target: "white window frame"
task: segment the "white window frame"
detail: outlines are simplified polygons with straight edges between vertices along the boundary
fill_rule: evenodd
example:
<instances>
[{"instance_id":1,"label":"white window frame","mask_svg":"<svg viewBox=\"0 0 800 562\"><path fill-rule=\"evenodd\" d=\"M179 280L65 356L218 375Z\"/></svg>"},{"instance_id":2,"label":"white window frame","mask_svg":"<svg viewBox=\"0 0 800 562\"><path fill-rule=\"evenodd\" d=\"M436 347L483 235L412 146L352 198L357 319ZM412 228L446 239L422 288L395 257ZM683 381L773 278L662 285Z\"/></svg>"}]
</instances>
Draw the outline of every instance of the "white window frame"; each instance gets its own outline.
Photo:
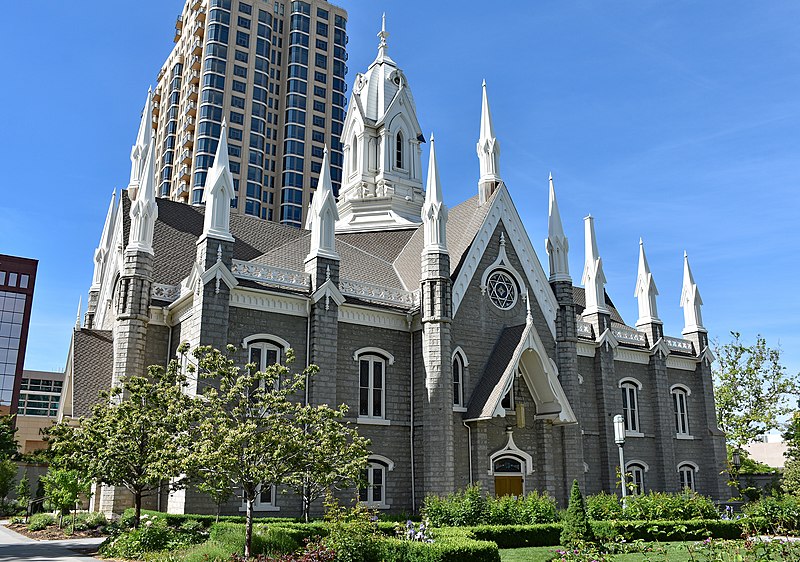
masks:
<instances>
[{"instance_id":1,"label":"white window frame","mask_svg":"<svg viewBox=\"0 0 800 562\"><path fill-rule=\"evenodd\" d=\"M394 169L404 171L406 170L405 162L406 156L406 137L401 128L396 133L394 139Z\"/></svg>"},{"instance_id":2,"label":"white window frame","mask_svg":"<svg viewBox=\"0 0 800 562\"><path fill-rule=\"evenodd\" d=\"M688 488L693 491L696 491L696 481L695 474L700 471L698 465L690 461L684 461L678 464L677 470L679 477L679 485L681 490ZM686 482L690 484L688 486L684 484Z\"/></svg>"},{"instance_id":3,"label":"white window frame","mask_svg":"<svg viewBox=\"0 0 800 562\"><path fill-rule=\"evenodd\" d=\"M394 357L384 350L376 347L366 347L358 350L353 354L356 364L358 392L358 415L357 422L364 424L389 425L390 421L387 417L386 390L387 384L387 367L394 363ZM380 392L381 409L379 413L375 414L374 402L375 396L375 364L382 364L382 378ZM364 361L368 361L368 385L364 387L361 384L361 366ZM362 401L361 392L363 388L367 389L367 414L361 414Z\"/></svg>"},{"instance_id":4,"label":"white window frame","mask_svg":"<svg viewBox=\"0 0 800 562\"><path fill-rule=\"evenodd\" d=\"M367 488L359 488L359 501L364 505L376 509L390 509L391 505L387 502L388 477L388 473L394 470L394 462L388 458L381 455L369 455L366 471ZM381 474L381 497L377 501L374 497L374 479L376 470Z\"/></svg>"},{"instance_id":5,"label":"white window frame","mask_svg":"<svg viewBox=\"0 0 800 562\"><path fill-rule=\"evenodd\" d=\"M257 487L255 500L253 504L253 508L254 512L277 512L281 510L276 504L277 490L277 486L273 484L269 485L271 489L271 501L267 502L261 502L261 490L264 485L262 484ZM246 500L243 499L242 504L239 509L240 513L246 511Z\"/></svg>"},{"instance_id":6,"label":"white window frame","mask_svg":"<svg viewBox=\"0 0 800 562\"><path fill-rule=\"evenodd\" d=\"M463 351L460 346L453 351L451 364L453 379L453 411L458 412L466 412L465 392L466 374L466 369L469 364ZM456 365L460 366L458 380L456 377ZM456 385L458 385L458 395L456 395Z\"/></svg>"},{"instance_id":7,"label":"white window frame","mask_svg":"<svg viewBox=\"0 0 800 562\"><path fill-rule=\"evenodd\" d=\"M675 422L676 438L681 439L690 439L692 438L689 420L688 405L688 398L691 394L691 390L683 384L676 384L671 387L670 391L673 403L673 410ZM679 411L682 401L683 411Z\"/></svg>"},{"instance_id":8,"label":"white window frame","mask_svg":"<svg viewBox=\"0 0 800 562\"><path fill-rule=\"evenodd\" d=\"M618 386L623 392L622 408L623 418L625 422L626 436L633 437L642 437L639 412L638 395L642 389L642 385L638 380L628 377L620 380ZM626 407L626 401L629 406ZM630 406L632 401L633 407Z\"/></svg>"},{"instance_id":9,"label":"white window frame","mask_svg":"<svg viewBox=\"0 0 800 562\"><path fill-rule=\"evenodd\" d=\"M645 475L649 470L649 466L644 461L638 460L632 460L626 463L626 474L630 475L630 479L626 478L626 483L634 483L637 487L635 491L629 492L632 495L642 495L646 493Z\"/></svg>"}]
</instances>

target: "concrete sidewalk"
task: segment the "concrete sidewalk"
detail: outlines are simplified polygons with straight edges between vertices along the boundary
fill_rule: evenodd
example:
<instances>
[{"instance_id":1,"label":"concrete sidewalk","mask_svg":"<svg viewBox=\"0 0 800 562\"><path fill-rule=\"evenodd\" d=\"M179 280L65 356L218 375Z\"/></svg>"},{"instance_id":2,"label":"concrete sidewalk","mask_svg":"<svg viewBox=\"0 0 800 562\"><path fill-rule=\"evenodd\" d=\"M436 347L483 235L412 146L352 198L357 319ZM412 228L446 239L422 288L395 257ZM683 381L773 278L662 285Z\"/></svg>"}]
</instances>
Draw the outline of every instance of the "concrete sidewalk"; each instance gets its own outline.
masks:
<instances>
[{"instance_id":1,"label":"concrete sidewalk","mask_svg":"<svg viewBox=\"0 0 800 562\"><path fill-rule=\"evenodd\" d=\"M98 546L105 538L72 539L53 541L38 541L19 534L9 529L4 525L0 525L0 561L17 562L29 561L34 562L97 562L96 558L83 555L72 549Z\"/></svg>"}]
</instances>

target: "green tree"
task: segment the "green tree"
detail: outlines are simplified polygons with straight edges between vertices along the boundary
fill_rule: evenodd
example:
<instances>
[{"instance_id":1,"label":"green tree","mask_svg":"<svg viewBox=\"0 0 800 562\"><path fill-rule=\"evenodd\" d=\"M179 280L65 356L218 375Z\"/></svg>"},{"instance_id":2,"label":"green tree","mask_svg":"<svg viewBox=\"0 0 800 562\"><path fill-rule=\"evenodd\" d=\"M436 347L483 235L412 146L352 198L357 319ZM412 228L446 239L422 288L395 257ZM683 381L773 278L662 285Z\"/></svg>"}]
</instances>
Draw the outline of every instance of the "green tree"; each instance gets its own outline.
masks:
<instances>
[{"instance_id":1,"label":"green tree","mask_svg":"<svg viewBox=\"0 0 800 562\"><path fill-rule=\"evenodd\" d=\"M768 347L764 338L758 335L754 345L746 345L740 341L740 333L732 332L733 341L724 345L714 344L718 367L714 371L714 389L719 427L725 432L728 444L737 450L771 430L779 427L781 417L793 411L787 398L798 391L797 374L789 375L781 362L781 349Z\"/></svg>"},{"instance_id":2,"label":"green tree","mask_svg":"<svg viewBox=\"0 0 800 562\"><path fill-rule=\"evenodd\" d=\"M91 479L112 486L124 487L133 495L135 510L134 526L138 528L143 498L157 491L162 481L178 476L183 472L186 455L186 443L191 411L191 400L185 393L186 379L176 361L171 361L167 369L151 365L146 376L127 376L109 392L101 392L101 402L94 406L90 417L67 421L50 428L50 438L54 465L59 468L74 469Z\"/></svg>"},{"instance_id":3,"label":"green tree","mask_svg":"<svg viewBox=\"0 0 800 562\"><path fill-rule=\"evenodd\" d=\"M577 480L574 479L572 487L567 510L563 522L563 526L560 538L563 546L571 546L583 542L594 542L594 536L593 531L589 523L586 511L584 500Z\"/></svg>"},{"instance_id":4,"label":"green tree","mask_svg":"<svg viewBox=\"0 0 800 562\"><path fill-rule=\"evenodd\" d=\"M25 508L27 511L28 503L31 498L31 489L29 476L27 470L15 488L17 505L21 508Z\"/></svg>"},{"instance_id":5,"label":"green tree","mask_svg":"<svg viewBox=\"0 0 800 562\"><path fill-rule=\"evenodd\" d=\"M72 511L73 515L73 530L74 528L74 509L81 496L89 495L91 485L91 480L82 475L78 470L51 468L43 478L45 495L54 508L59 511L59 527L63 527L63 514Z\"/></svg>"},{"instance_id":6,"label":"green tree","mask_svg":"<svg viewBox=\"0 0 800 562\"><path fill-rule=\"evenodd\" d=\"M17 473L17 466L15 462L9 459L0 460L0 506L5 506L5 500L12 488L14 479Z\"/></svg>"},{"instance_id":7,"label":"green tree","mask_svg":"<svg viewBox=\"0 0 800 562\"><path fill-rule=\"evenodd\" d=\"M335 410L326 405L303 408L299 413L298 422L303 424L304 431L301 437L300 447L303 452L302 456L295 458L298 462L290 471L285 483L302 498L302 515L308 521L311 504L335 489L356 487L360 483L362 472L366 468L369 440L359 436L356 430L345 424L342 419L348 408L344 404Z\"/></svg>"},{"instance_id":8,"label":"green tree","mask_svg":"<svg viewBox=\"0 0 800 562\"><path fill-rule=\"evenodd\" d=\"M291 475L302 465L307 454L313 457L314 447L352 442L354 433L338 421L343 411L301 405L300 399L306 378L315 374L318 368L312 364L301 373L292 373L286 365L274 364L261 373L253 363L241 370L229 356L209 347L200 347L193 352L198 361L199 377L206 382L201 391L201 398L195 401L197 421L192 433L191 474L207 482L210 475L215 475L214 487L223 482L233 490L241 491L246 507L245 556L251 556L253 509L260 486L287 483L298 480ZM345 475L357 470L358 462L350 464L344 459L339 460L347 466L334 463L333 470ZM291 364L294 358L293 350L286 350L286 364ZM318 482L325 477L315 474L312 482ZM236 349L228 345L228 354L232 355ZM333 451L327 451L333 459L339 458ZM361 455L361 449L357 446L351 450ZM337 424L326 423L336 418Z\"/></svg>"},{"instance_id":9,"label":"green tree","mask_svg":"<svg viewBox=\"0 0 800 562\"><path fill-rule=\"evenodd\" d=\"M14 427L14 417L10 415L0 415L0 460L7 460L17 455L19 445L15 437L16 430L18 429Z\"/></svg>"},{"instance_id":10,"label":"green tree","mask_svg":"<svg viewBox=\"0 0 800 562\"><path fill-rule=\"evenodd\" d=\"M800 402L799 400L796 410L788 420L783 435L783 439L787 446L786 458L800 461Z\"/></svg>"}]
</instances>

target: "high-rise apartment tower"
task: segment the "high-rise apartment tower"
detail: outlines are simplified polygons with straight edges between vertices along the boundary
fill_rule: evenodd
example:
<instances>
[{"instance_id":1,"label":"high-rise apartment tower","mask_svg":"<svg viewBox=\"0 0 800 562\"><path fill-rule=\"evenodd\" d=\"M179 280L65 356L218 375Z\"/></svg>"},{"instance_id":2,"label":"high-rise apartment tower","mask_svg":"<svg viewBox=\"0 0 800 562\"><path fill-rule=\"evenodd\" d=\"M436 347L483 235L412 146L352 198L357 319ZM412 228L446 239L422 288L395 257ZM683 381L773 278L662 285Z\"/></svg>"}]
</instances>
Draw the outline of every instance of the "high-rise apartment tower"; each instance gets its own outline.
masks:
<instances>
[{"instance_id":1,"label":"high-rise apartment tower","mask_svg":"<svg viewBox=\"0 0 800 562\"><path fill-rule=\"evenodd\" d=\"M333 189L337 193L341 183L342 147L340 140L346 106L346 11L321 0L300 1L254 0L188 0L176 22L175 46L160 71L153 97L156 132L156 160L159 196L192 204L203 204L203 187L217 147L223 121L227 121L228 147L236 194L232 211L301 227L312 194L317 185L325 146L329 146Z\"/></svg>"}]
</instances>

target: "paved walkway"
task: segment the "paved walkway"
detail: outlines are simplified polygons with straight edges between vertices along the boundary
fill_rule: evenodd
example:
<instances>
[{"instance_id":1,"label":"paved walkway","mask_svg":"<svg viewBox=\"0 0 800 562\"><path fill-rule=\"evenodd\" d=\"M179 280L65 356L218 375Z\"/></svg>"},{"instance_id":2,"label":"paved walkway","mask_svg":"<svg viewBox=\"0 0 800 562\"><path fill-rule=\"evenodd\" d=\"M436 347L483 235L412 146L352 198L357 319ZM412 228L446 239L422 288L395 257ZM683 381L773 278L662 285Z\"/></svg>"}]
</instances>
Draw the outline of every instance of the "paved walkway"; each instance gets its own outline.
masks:
<instances>
[{"instance_id":1,"label":"paved walkway","mask_svg":"<svg viewBox=\"0 0 800 562\"><path fill-rule=\"evenodd\" d=\"M97 562L96 558L83 555L72 549L96 546L105 539L101 538L74 539L54 541L38 541L19 534L9 529L4 525L0 525L0 561L17 562Z\"/></svg>"}]
</instances>

